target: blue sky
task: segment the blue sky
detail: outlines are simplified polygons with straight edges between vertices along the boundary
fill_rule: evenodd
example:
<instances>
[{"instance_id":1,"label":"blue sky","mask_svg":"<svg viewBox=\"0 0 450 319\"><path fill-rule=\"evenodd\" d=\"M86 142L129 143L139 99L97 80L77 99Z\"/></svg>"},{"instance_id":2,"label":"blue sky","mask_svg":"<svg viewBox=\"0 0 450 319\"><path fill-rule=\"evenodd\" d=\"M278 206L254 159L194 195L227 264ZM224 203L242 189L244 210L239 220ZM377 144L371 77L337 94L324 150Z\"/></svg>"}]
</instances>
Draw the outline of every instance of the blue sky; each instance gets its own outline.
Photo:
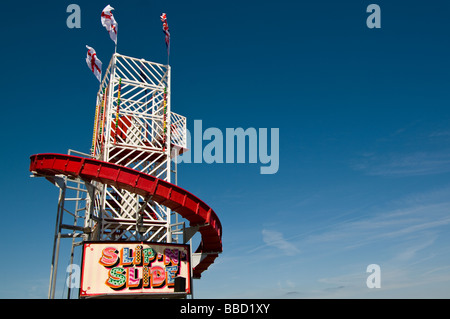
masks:
<instances>
[{"instance_id":1,"label":"blue sky","mask_svg":"<svg viewBox=\"0 0 450 319\"><path fill-rule=\"evenodd\" d=\"M166 11L171 34L172 110L189 118L188 126L201 119L204 128L279 128L279 171L272 175L259 175L260 164L180 164L179 185L201 198L216 211L222 222L224 252L194 286L195 298L450 298L450 61L450 23L448 19L450 4L446 1L246 1L133 1L109 1L119 24L118 53L161 63L166 63L165 46L159 15ZM89 152L98 82L85 65L86 45L93 46L106 67L114 50L113 43L100 23L100 12L109 2L93 1L15 1L5 0L0 13L2 41L0 86L2 111L0 122L3 133L1 165L2 216L0 246L2 250L0 298L47 298L58 190L45 180L29 178L29 155L46 152L65 153L70 149ZM381 7L381 30L366 27L367 7L372 2ZM81 29L68 29L66 8L73 2L81 7ZM368 289L366 267L377 263L381 269L381 288Z\"/></svg>"}]
</instances>

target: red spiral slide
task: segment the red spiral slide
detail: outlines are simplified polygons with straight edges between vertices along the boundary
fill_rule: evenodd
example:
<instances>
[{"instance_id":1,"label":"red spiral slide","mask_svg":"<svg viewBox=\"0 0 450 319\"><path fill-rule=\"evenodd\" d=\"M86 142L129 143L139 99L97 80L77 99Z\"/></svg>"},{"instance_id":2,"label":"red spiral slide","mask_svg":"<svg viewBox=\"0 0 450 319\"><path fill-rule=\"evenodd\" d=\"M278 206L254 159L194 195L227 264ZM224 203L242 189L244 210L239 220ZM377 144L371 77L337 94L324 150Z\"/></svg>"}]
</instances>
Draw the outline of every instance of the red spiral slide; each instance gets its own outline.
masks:
<instances>
[{"instance_id":1,"label":"red spiral slide","mask_svg":"<svg viewBox=\"0 0 450 319\"><path fill-rule=\"evenodd\" d=\"M43 175L55 175L60 174L72 177L78 177L86 181L95 181L129 191L145 197L151 196L152 200L176 212L189 221L191 226L198 226L202 239L195 253L201 253L206 255L193 270L193 278L200 278L202 273L212 264L222 250L222 226L216 214L210 207L197 197L178 186L144 173L122 166L93 159L69 155L48 153L31 155L30 171Z\"/></svg>"}]
</instances>

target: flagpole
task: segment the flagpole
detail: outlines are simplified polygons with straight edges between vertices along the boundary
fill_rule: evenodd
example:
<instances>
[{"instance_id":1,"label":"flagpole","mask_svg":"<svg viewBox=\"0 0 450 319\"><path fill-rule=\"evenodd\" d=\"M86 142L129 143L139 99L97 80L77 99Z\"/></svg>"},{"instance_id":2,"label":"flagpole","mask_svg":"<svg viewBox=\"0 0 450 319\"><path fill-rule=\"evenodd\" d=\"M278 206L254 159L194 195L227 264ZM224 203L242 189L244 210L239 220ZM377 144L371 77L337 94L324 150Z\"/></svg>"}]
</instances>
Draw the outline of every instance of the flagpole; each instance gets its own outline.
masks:
<instances>
[{"instance_id":1,"label":"flagpole","mask_svg":"<svg viewBox=\"0 0 450 319\"><path fill-rule=\"evenodd\" d=\"M167 51L167 64L169 67L170 49L170 35L169 28L168 26L166 13L162 13L160 17L163 24L163 31L165 35L165 39Z\"/></svg>"}]
</instances>

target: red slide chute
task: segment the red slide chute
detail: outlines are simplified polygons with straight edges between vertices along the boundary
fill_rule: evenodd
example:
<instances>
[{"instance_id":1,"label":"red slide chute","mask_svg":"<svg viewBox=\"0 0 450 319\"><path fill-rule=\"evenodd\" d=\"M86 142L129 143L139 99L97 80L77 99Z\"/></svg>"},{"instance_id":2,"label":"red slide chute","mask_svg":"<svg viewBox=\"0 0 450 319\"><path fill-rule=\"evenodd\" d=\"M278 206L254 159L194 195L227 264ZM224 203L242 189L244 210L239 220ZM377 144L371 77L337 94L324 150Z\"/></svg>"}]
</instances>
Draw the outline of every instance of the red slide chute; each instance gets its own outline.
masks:
<instances>
[{"instance_id":1,"label":"red slide chute","mask_svg":"<svg viewBox=\"0 0 450 319\"><path fill-rule=\"evenodd\" d=\"M205 256L193 270L193 278L200 278L202 273L212 264L222 250L222 226L215 212L210 207L197 197L178 186L144 173L123 166L97 160L70 155L48 153L31 155L30 171L43 175L65 175L71 177L80 178L86 181L95 181L131 192L145 197L151 196L152 200L173 210L189 221L191 226L198 226L202 239L195 253L201 253Z\"/></svg>"}]
</instances>

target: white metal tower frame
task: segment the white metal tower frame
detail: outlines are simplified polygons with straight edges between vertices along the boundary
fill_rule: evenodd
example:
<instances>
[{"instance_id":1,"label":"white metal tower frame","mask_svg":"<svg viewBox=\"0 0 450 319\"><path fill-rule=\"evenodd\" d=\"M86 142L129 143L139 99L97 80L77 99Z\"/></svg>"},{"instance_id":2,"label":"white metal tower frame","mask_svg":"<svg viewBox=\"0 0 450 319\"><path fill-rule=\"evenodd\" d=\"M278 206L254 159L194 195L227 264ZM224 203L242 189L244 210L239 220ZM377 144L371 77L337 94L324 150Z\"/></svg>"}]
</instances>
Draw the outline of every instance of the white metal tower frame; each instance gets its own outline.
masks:
<instances>
[{"instance_id":1,"label":"white metal tower frame","mask_svg":"<svg viewBox=\"0 0 450 319\"><path fill-rule=\"evenodd\" d=\"M186 118L171 111L170 66L155 63L122 55L115 53L112 58L104 77L97 95L97 104L91 153L94 158L132 168L154 176L171 183L172 168L171 157L173 147L186 149ZM171 213L169 209L147 198L111 186L99 185L101 200L94 202L100 205L95 207L96 215L102 220L98 235L98 240L140 240L158 242L172 242L171 227Z\"/></svg>"}]
</instances>

